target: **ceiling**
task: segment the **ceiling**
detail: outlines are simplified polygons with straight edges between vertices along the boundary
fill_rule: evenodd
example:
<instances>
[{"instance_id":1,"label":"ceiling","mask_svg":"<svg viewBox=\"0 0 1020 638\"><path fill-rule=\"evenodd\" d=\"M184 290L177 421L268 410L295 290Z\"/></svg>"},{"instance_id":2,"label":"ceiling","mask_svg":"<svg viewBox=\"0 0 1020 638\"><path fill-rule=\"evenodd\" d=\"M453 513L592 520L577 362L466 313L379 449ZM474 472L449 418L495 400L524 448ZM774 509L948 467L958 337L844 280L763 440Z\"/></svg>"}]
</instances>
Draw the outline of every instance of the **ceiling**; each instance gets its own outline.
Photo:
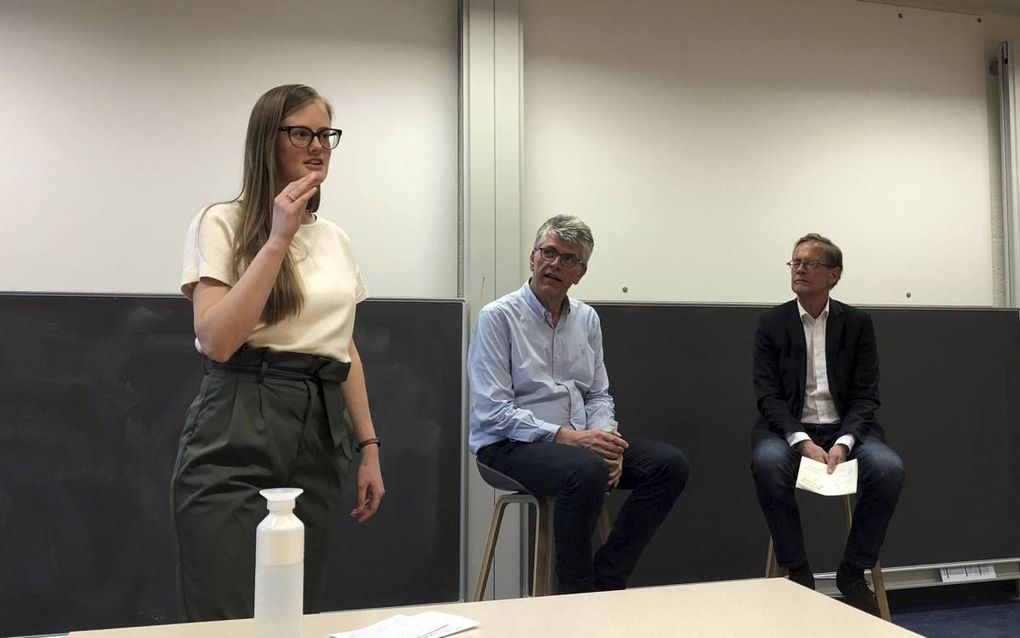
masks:
<instances>
[{"instance_id":1,"label":"ceiling","mask_svg":"<svg viewBox=\"0 0 1020 638\"><path fill-rule=\"evenodd\" d=\"M865 0L889 4L937 9L967 13L979 14L994 13L1020 16L1020 0Z\"/></svg>"}]
</instances>

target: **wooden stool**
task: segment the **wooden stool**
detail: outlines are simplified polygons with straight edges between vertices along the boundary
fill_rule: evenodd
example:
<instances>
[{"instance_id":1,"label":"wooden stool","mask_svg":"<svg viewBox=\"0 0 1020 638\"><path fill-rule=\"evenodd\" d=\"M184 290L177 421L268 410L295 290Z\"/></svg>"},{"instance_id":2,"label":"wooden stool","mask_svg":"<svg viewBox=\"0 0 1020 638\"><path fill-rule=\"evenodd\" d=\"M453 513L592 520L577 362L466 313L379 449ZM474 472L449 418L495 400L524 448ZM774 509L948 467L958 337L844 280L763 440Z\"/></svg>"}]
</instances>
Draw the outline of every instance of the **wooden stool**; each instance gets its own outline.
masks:
<instances>
[{"instance_id":1,"label":"wooden stool","mask_svg":"<svg viewBox=\"0 0 1020 638\"><path fill-rule=\"evenodd\" d=\"M870 570L881 618L891 623L891 616L880 562L876 561L874 567ZM765 578L781 577L784 570L778 566L774 551L773 541L770 535L765 571ZM844 504L845 523L848 536L852 526L852 517L853 509L850 495L845 495L843 500Z\"/></svg>"},{"instance_id":2,"label":"wooden stool","mask_svg":"<svg viewBox=\"0 0 1020 638\"><path fill-rule=\"evenodd\" d=\"M489 485L499 490L511 492L500 496L495 503L489 532L472 601L482 600L485 591L505 510L511 504L534 507L536 514L534 545L532 596L542 596L555 593L553 585L553 568L555 552L552 524L555 499L531 493L518 482L477 461L477 466L482 477ZM604 501L598 520L598 529L603 542L607 539L611 530L611 520Z\"/></svg>"}]
</instances>

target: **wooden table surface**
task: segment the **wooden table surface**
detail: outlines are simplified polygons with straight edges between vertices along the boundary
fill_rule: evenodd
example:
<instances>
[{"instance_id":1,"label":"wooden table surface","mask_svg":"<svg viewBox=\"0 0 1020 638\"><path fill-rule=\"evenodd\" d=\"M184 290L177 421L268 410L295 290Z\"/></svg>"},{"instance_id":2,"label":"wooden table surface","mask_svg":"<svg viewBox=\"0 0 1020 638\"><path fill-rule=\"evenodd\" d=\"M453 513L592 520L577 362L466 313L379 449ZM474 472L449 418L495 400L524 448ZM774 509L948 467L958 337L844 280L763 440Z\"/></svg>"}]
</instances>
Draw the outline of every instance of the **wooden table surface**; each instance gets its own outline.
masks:
<instances>
[{"instance_id":1,"label":"wooden table surface","mask_svg":"<svg viewBox=\"0 0 1020 638\"><path fill-rule=\"evenodd\" d=\"M361 628L399 613L411 614L429 609L468 617L480 622L480 627L456 635L465 638L533 638L543 636L559 638L710 638L745 636L760 638L787 638L804 636L889 638L919 636L781 578L743 580L629 589L625 591L489 601L336 612L309 615L304 618L304 638L322 638L328 634ZM72 632L69 638L250 638L254 635L252 619L204 623L193 623L93 631Z\"/></svg>"}]
</instances>

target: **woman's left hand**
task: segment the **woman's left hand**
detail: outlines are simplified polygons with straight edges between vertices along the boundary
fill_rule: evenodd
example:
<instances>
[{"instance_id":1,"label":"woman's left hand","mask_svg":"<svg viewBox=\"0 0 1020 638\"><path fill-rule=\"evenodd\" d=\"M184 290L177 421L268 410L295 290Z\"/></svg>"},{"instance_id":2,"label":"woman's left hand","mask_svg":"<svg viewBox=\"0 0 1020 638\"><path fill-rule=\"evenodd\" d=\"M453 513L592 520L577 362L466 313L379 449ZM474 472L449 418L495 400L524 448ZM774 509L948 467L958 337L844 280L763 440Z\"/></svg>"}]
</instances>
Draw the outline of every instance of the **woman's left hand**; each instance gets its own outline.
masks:
<instances>
[{"instance_id":1,"label":"woman's left hand","mask_svg":"<svg viewBox=\"0 0 1020 638\"><path fill-rule=\"evenodd\" d=\"M378 509L385 492L379 460L378 445L369 445L362 450L362 458L357 471L358 498L357 505L350 514L359 524L363 523L373 516Z\"/></svg>"}]
</instances>

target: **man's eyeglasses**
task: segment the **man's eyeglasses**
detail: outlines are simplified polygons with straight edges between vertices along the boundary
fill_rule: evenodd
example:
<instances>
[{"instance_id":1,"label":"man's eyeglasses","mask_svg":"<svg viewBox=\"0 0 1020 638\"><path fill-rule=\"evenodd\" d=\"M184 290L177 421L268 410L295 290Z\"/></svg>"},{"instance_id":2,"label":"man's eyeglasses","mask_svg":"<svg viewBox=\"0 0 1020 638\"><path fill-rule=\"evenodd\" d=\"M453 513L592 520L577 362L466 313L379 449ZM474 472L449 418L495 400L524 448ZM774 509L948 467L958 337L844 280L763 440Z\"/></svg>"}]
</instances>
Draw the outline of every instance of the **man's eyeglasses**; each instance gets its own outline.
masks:
<instances>
[{"instance_id":1,"label":"man's eyeglasses","mask_svg":"<svg viewBox=\"0 0 1020 638\"><path fill-rule=\"evenodd\" d=\"M555 248L549 247L538 247L534 249L538 251L542 259L547 262L552 263L558 258L562 266L569 269L575 268L584 265L584 262L576 256L568 253L566 254L558 252Z\"/></svg>"},{"instance_id":2,"label":"man's eyeglasses","mask_svg":"<svg viewBox=\"0 0 1020 638\"><path fill-rule=\"evenodd\" d=\"M785 263L792 270L796 270L803 266L809 270L815 270L821 267L832 268L835 266L814 260L800 260L798 259Z\"/></svg>"},{"instance_id":3,"label":"man's eyeglasses","mask_svg":"<svg viewBox=\"0 0 1020 638\"><path fill-rule=\"evenodd\" d=\"M301 126L283 126L278 129L278 131L287 133L290 141L295 147L302 148L307 148L311 144L313 139L318 138L320 144L323 148L330 149L334 149L338 146L342 132L340 129L329 128L314 131L307 127Z\"/></svg>"}]
</instances>

